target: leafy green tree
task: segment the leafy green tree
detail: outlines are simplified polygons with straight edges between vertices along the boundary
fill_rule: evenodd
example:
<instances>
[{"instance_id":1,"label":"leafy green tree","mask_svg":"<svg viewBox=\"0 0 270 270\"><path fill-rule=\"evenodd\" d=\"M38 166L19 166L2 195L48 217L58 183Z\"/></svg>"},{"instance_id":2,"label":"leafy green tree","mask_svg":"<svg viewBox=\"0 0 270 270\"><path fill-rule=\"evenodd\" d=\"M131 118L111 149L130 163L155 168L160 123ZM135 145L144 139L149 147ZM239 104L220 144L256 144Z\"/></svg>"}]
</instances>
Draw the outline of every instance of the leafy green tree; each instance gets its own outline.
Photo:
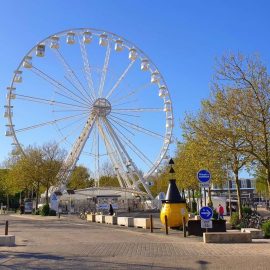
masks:
<instances>
[{"instance_id":1,"label":"leafy green tree","mask_svg":"<svg viewBox=\"0 0 270 270\"><path fill-rule=\"evenodd\" d=\"M117 177L115 176L110 176L110 175L108 176L104 175L100 177L99 182L99 186L102 187L107 187L105 186L112 187L119 187L119 182Z\"/></svg>"},{"instance_id":2,"label":"leafy green tree","mask_svg":"<svg viewBox=\"0 0 270 270\"><path fill-rule=\"evenodd\" d=\"M184 126L186 134L192 138L195 135L202 138L210 145L212 149L217 149L216 153L220 152L222 159L219 159L232 171L233 171L236 184L237 194L239 209L239 217L242 217L241 197L239 173L242 168L247 165L250 160L250 154L244 152L246 143L241 128L241 119L236 113L239 103L235 101L239 91L230 89L222 91L216 88L212 93L212 97L202 102L202 107L197 117L187 116L186 121Z\"/></svg>"},{"instance_id":3,"label":"leafy green tree","mask_svg":"<svg viewBox=\"0 0 270 270\"><path fill-rule=\"evenodd\" d=\"M46 194L45 199L46 197L46 204L50 203L49 202L48 193L50 186L56 185L59 179L57 179L58 174L64 160L66 153L64 150L60 149L56 143L45 143L40 149L42 157L42 160L40 165L42 169L41 179L42 186L45 187Z\"/></svg>"},{"instance_id":4,"label":"leafy green tree","mask_svg":"<svg viewBox=\"0 0 270 270\"><path fill-rule=\"evenodd\" d=\"M70 180L67 186L70 189L80 189L92 187L94 186L94 180L92 179L90 179L90 175L88 169L85 167L81 165L76 167L75 168L71 175Z\"/></svg>"}]
</instances>

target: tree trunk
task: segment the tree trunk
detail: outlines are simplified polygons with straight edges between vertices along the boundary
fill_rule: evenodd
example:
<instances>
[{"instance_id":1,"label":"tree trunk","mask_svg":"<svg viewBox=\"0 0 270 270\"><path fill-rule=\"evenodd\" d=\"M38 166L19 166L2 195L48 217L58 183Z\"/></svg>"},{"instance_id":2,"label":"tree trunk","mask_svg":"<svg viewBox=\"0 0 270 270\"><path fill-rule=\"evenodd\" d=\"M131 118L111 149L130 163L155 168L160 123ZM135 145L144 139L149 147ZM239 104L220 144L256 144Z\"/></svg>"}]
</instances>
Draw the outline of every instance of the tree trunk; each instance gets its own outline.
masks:
<instances>
[{"instance_id":1,"label":"tree trunk","mask_svg":"<svg viewBox=\"0 0 270 270\"><path fill-rule=\"evenodd\" d=\"M198 189L200 190L200 207L204 206L203 205L202 191L202 188Z\"/></svg>"},{"instance_id":2,"label":"tree trunk","mask_svg":"<svg viewBox=\"0 0 270 270\"><path fill-rule=\"evenodd\" d=\"M270 194L270 170L268 169L266 169L267 175L267 179L268 191L269 196Z\"/></svg>"},{"instance_id":3,"label":"tree trunk","mask_svg":"<svg viewBox=\"0 0 270 270\"><path fill-rule=\"evenodd\" d=\"M186 199L185 196L185 191L186 190L182 189L182 198L185 199Z\"/></svg>"},{"instance_id":4,"label":"tree trunk","mask_svg":"<svg viewBox=\"0 0 270 270\"><path fill-rule=\"evenodd\" d=\"M37 212L38 207L39 195L39 182L37 182L36 196L36 206L35 207Z\"/></svg>"},{"instance_id":5,"label":"tree trunk","mask_svg":"<svg viewBox=\"0 0 270 270\"><path fill-rule=\"evenodd\" d=\"M189 209L192 209L191 198L190 189L188 189L188 201Z\"/></svg>"},{"instance_id":6,"label":"tree trunk","mask_svg":"<svg viewBox=\"0 0 270 270\"><path fill-rule=\"evenodd\" d=\"M211 194L211 186L209 186L208 191L208 206L211 207L213 206Z\"/></svg>"},{"instance_id":7,"label":"tree trunk","mask_svg":"<svg viewBox=\"0 0 270 270\"><path fill-rule=\"evenodd\" d=\"M6 197L7 201L7 212L9 209L9 195L7 193Z\"/></svg>"},{"instance_id":8,"label":"tree trunk","mask_svg":"<svg viewBox=\"0 0 270 270\"><path fill-rule=\"evenodd\" d=\"M238 207L239 219L243 218L242 217L242 209L241 194L240 188L239 173L238 169L234 171L236 186L237 193Z\"/></svg>"},{"instance_id":9,"label":"tree trunk","mask_svg":"<svg viewBox=\"0 0 270 270\"><path fill-rule=\"evenodd\" d=\"M46 204L49 204L49 200L48 195L49 186L47 183L46 188Z\"/></svg>"}]
</instances>

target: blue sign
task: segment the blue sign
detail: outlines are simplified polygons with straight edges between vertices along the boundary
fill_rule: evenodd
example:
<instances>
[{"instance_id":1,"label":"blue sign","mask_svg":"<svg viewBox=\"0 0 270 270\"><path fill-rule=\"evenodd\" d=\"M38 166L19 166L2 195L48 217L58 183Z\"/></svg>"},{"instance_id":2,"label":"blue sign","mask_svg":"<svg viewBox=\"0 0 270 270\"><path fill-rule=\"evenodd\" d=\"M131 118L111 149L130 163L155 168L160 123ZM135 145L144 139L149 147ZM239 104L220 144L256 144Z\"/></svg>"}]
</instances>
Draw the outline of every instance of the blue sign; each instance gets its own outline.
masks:
<instances>
[{"instance_id":1,"label":"blue sign","mask_svg":"<svg viewBox=\"0 0 270 270\"><path fill-rule=\"evenodd\" d=\"M210 181L211 177L211 175L209 171L203 169L203 170L198 171L197 176L198 181L202 183L206 183Z\"/></svg>"},{"instance_id":2,"label":"blue sign","mask_svg":"<svg viewBox=\"0 0 270 270\"><path fill-rule=\"evenodd\" d=\"M199 214L200 212L200 215L201 219L205 220L209 220L211 219L213 215L213 211L212 208L206 206L201 208Z\"/></svg>"}]
</instances>

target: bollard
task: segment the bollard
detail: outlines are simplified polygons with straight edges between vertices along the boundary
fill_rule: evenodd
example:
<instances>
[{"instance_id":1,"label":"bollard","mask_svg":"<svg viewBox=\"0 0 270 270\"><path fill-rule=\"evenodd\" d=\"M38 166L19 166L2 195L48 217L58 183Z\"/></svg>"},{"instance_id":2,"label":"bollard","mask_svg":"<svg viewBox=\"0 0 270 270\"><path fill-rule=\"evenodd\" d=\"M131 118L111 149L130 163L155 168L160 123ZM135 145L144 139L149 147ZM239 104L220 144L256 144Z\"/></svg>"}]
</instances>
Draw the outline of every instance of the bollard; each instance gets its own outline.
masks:
<instances>
[{"instance_id":1,"label":"bollard","mask_svg":"<svg viewBox=\"0 0 270 270\"><path fill-rule=\"evenodd\" d=\"M165 227L166 235L168 235L168 222L167 215L165 215Z\"/></svg>"},{"instance_id":2,"label":"bollard","mask_svg":"<svg viewBox=\"0 0 270 270\"><path fill-rule=\"evenodd\" d=\"M153 221L152 214L150 214L150 232L153 233Z\"/></svg>"},{"instance_id":3,"label":"bollard","mask_svg":"<svg viewBox=\"0 0 270 270\"><path fill-rule=\"evenodd\" d=\"M184 215L183 220L183 232L185 238L186 236L186 220Z\"/></svg>"},{"instance_id":4,"label":"bollard","mask_svg":"<svg viewBox=\"0 0 270 270\"><path fill-rule=\"evenodd\" d=\"M5 224L5 235L8 235L8 221L6 221Z\"/></svg>"}]
</instances>

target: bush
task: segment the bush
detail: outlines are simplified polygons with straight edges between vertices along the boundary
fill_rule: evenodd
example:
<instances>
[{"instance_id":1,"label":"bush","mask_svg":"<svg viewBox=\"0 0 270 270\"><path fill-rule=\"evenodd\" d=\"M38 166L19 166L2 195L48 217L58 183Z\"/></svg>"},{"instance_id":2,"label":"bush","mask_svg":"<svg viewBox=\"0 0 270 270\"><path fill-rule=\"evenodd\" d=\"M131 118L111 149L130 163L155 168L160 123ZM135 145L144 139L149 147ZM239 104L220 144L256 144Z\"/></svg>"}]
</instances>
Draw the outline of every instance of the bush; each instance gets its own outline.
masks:
<instances>
[{"instance_id":1,"label":"bush","mask_svg":"<svg viewBox=\"0 0 270 270\"><path fill-rule=\"evenodd\" d=\"M196 201L192 201L192 204L191 209L192 207L191 212L195 214L196 211L197 213L197 205Z\"/></svg>"},{"instance_id":2,"label":"bush","mask_svg":"<svg viewBox=\"0 0 270 270\"><path fill-rule=\"evenodd\" d=\"M56 216L56 211L52 209L50 209L49 214L49 216Z\"/></svg>"},{"instance_id":3,"label":"bush","mask_svg":"<svg viewBox=\"0 0 270 270\"><path fill-rule=\"evenodd\" d=\"M213 212L213 216L212 219L214 220L218 220L218 214L216 210L214 208Z\"/></svg>"},{"instance_id":4,"label":"bush","mask_svg":"<svg viewBox=\"0 0 270 270\"><path fill-rule=\"evenodd\" d=\"M35 215L40 215L40 209L33 209L32 214Z\"/></svg>"},{"instance_id":5,"label":"bush","mask_svg":"<svg viewBox=\"0 0 270 270\"><path fill-rule=\"evenodd\" d=\"M237 212L233 212L235 213L232 213L232 215L230 219L230 223L233 227L237 227L240 223L239 214Z\"/></svg>"},{"instance_id":6,"label":"bush","mask_svg":"<svg viewBox=\"0 0 270 270\"><path fill-rule=\"evenodd\" d=\"M247 214L245 215L251 215L253 211L252 210L251 208L247 207L243 207L242 210L243 215Z\"/></svg>"},{"instance_id":7,"label":"bush","mask_svg":"<svg viewBox=\"0 0 270 270\"><path fill-rule=\"evenodd\" d=\"M50 212L50 208L48 204L45 204L42 208L40 212L41 215L44 216L48 216Z\"/></svg>"},{"instance_id":8,"label":"bush","mask_svg":"<svg viewBox=\"0 0 270 270\"><path fill-rule=\"evenodd\" d=\"M266 238L270 238L270 221L267 221L263 223L262 226L262 230L264 231L265 237Z\"/></svg>"}]
</instances>

